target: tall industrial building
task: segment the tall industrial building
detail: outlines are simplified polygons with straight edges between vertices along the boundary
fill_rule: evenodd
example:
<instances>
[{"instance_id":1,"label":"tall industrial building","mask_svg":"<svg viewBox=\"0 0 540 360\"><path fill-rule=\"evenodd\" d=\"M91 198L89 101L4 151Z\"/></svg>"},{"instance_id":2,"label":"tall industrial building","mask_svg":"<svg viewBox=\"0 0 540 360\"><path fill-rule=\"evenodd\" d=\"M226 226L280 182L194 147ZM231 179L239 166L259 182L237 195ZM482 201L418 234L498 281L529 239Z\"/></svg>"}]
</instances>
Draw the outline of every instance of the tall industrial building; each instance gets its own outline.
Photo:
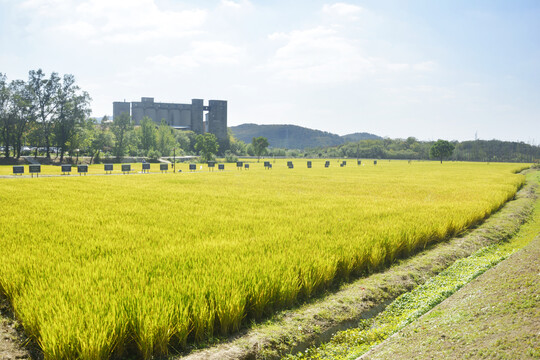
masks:
<instances>
[{"instance_id":1,"label":"tall industrial building","mask_svg":"<svg viewBox=\"0 0 540 360\"><path fill-rule=\"evenodd\" d=\"M227 101L219 100L209 100L208 106L204 106L204 101L201 99L192 99L191 104L164 103L154 102L154 98L146 97L142 97L140 102L113 102L113 118L124 112L131 116L134 125L139 125L144 116L149 116L158 126L163 118L168 125L174 128L179 129L191 130L199 134L206 132L212 133L216 136L218 140L227 140ZM206 114L206 124L204 120Z\"/></svg>"}]
</instances>

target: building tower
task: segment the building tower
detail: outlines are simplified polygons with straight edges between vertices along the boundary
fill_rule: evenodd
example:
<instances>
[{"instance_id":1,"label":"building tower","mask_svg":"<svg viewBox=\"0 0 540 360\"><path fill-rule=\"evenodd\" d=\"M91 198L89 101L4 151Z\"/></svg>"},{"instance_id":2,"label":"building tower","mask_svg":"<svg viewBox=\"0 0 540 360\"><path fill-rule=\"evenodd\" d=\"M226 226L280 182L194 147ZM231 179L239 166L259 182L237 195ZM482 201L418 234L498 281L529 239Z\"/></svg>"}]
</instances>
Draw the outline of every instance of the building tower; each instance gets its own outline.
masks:
<instances>
[{"instance_id":1,"label":"building tower","mask_svg":"<svg viewBox=\"0 0 540 360\"><path fill-rule=\"evenodd\" d=\"M208 132L213 133L217 138L221 142L227 140L227 101L219 100L209 100L209 104L208 109L209 109L208 118Z\"/></svg>"}]
</instances>

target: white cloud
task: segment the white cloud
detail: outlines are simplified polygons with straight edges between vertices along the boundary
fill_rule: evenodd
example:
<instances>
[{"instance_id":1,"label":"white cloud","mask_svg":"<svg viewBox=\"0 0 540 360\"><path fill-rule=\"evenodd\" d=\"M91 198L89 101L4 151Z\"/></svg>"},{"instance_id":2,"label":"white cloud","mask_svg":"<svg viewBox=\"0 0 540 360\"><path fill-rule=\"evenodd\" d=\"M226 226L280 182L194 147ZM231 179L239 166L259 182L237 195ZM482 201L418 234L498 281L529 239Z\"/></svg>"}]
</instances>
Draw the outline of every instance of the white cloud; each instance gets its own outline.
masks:
<instances>
[{"instance_id":1,"label":"white cloud","mask_svg":"<svg viewBox=\"0 0 540 360\"><path fill-rule=\"evenodd\" d=\"M195 68L200 65L195 59L189 56L185 55L167 56L168 55L158 54L160 55L151 56L146 59L147 62L154 65L159 67L170 68Z\"/></svg>"},{"instance_id":2,"label":"white cloud","mask_svg":"<svg viewBox=\"0 0 540 360\"><path fill-rule=\"evenodd\" d=\"M275 33L270 35L269 39L275 41L285 41L284 45L277 50L266 66L277 78L293 81L312 83L331 83L356 80L364 75L373 71L374 67L373 60L363 55L357 43L352 39L346 38L333 29L321 26L313 29L299 30L288 33Z\"/></svg>"},{"instance_id":3,"label":"white cloud","mask_svg":"<svg viewBox=\"0 0 540 360\"><path fill-rule=\"evenodd\" d=\"M437 64L433 61L426 61L414 62L393 60L391 55L370 53L370 42L368 34L358 27L358 23L346 22L342 19L356 20L363 9L358 6L341 2L323 6L322 12L328 16L319 26L307 29L295 30L288 32L276 32L269 35L268 39L277 45L276 49L273 54L263 67L279 80L300 83L306 83L331 84L356 82L369 76L373 76L378 79L390 79L398 75L414 74L435 71ZM365 16L372 16L368 12Z\"/></svg>"},{"instance_id":4,"label":"white cloud","mask_svg":"<svg viewBox=\"0 0 540 360\"><path fill-rule=\"evenodd\" d=\"M60 25L58 25L58 29L64 32L78 37L85 38L90 38L98 34L98 30L91 24L85 21L79 21L75 21L67 23Z\"/></svg>"},{"instance_id":5,"label":"white cloud","mask_svg":"<svg viewBox=\"0 0 540 360\"><path fill-rule=\"evenodd\" d=\"M384 66L391 72L431 72L436 70L437 64L433 61L425 61L417 63L412 64L406 63L388 63Z\"/></svg>"},{"instance_id":6,"label":"white cloud","mask_svg":"<svg viewBox=\"0 0 540 360\"><path fill-rule=\"evenodd\" d=\"M406 71L410 69L411 68L410 64L406 63L390 63L386 65L387 69L392 72L397 72Z\"/></svg>"},{"instance_id":7,"label":"white cloud","mask_svg":"<svg viewBox=\"0 0 540 360\"><path fill-rule=\"evenodd\" d=\"M176 11L162 9L158 7L154 0L87 0L82 2L78 1L44 0L29 0L21 4L21 8L26 14L31 16L33 25L28 29L32 31L55 31L72 35L96 42L129 43L144 42L154 39L161 39L185 37L201 31L207 17L207 10L195 9Z\"/></svg>"},{"instance_id":8,"label":"white cloud","mask_svg":"<svg viewBox=\"0 0 540 360\"><path fill-rule=\"evenodd\" d=\"M437 67L437 63L433 61L425 61L413 65L413 69L417 71L426 72L428 72L435 71Z\"/></svg>"},{"instance_id":9,"label":"white cloud","mask_svg":"<svg viewBox=\"0 0 540 360\"><path fill-rule=\"evenodd\" d=\"M251 2L247 0L236 1L230 0L221 0L221 7L228 8L236 9L240 9L252 6Z\"/></svg>"},{"instance_id":10,"label":"white cloud","mask_svg":"<svg viewBox=\"0 0 540 360\"><path fill-rule=\"evenodd\" d=\"M25 10L29 11L33 11L37 13L37 14L41 16L54 15L55 9L59 9L70 4L64 0L27 0L20 3L20 7Z\"/></svg>"},{"instance_id":11,"label":"white cloud","mask_svg":"<svg viewBox=\"0 0 540 360\"><path fill-rule=\"evenodd\" d=\"M335 3L330 5L324 5L322 11L325 15L332 17L338 17L351 20L358 20L358 15L362 12L362 8L358 6L350 4L344 3Z\"/></svg>"},{"instance_id":12,"label":"white cloud","mask_svg":"<svg viewBox=\"0 0 540 360\"><path fill-rule=\"evenodd\" d=\"M242 48L231 45L224 42L214 41L196 41L191 44L189 49L182 54L173 56L168 56L162 54L146 58L148 62L155 65L176 68L195 68L204 65L236 65L240 63L245 56L245 52Z\"/></svg>"},{"instance_id":13,"label":"white cloud","mask_svg":"<svg viewBox=\"0 0 540 360\"><path fill-rule=\"evenodd\" d=\"M423 104L447 102L456 98L456 93L454 89L447 87L438 86L423 84L417 85L409 85L382 89L390 96L390 103L394 105L401 104Z\"/></svg>"}]
</instances>

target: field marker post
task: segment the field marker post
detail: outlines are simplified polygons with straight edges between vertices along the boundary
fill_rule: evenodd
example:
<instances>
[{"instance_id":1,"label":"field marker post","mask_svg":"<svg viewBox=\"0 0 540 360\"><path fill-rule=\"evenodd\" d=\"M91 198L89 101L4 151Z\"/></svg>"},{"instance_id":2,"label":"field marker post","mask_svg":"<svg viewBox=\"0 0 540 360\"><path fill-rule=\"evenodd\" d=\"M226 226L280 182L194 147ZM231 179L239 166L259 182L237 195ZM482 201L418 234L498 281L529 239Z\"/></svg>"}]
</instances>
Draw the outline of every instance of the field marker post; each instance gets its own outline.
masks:
<instances>
[{"instance_id":1,"label":"field marker post","mask_svg":"<svg viewBox=\"0 0 540 360\"><path fill-rule=\"evenodd\" d=\"M39 177L39 173L41 172L41 165L29 165L29 173L30 171L32 178L34 173L35 175L36 173L36 177Z\"/></svg>"},{"instance_id":2,"label":"field marker post","mask_svg":"<svg viewBox=\"0 0 540 360\"><path fill-rule=\"evenodd\" d=\"M24 166L13 166L13 174L16 175L20 175L24 174Z\"/></svg>"},{"instance_id":3,"label":"field marker post","mask_svg":"<svg viewBox=\"0 0 540 360\"><path fill-rule=\"evenodd\" d=\"M77 165L77 170L80 176L84 173L85 177L88 171L88 165L86 165L80 164L82 165Z\"/></svg>"},{"instance_id":4,"label":"field marker post","mask_svg":"<svg viewBox=\"0 0 540 360\"><path fill-rule=\"evenodd\" d=\"M143 162L142 165L142 172L145 173L149 173L150 167L150 163Z\"/></svg>"}]
</instances>

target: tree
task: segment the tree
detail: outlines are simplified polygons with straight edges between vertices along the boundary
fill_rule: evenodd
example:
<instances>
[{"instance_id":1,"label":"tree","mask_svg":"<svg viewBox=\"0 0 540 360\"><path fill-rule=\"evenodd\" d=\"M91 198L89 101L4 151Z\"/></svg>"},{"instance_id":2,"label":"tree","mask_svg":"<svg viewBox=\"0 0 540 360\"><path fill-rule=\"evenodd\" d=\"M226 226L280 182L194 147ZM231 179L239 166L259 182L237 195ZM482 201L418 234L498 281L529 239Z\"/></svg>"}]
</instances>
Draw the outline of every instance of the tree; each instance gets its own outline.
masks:
<instances>
[{"instance_id":1,"label":"tree","mask_svg":"<svg viewBox=\"0 0 540 360\"><path fill-rule=\"evenodd\" d=\"M100 158L99 154L101 150L108 151L113 147L114 142L113 137L110 131L106 131L104 124L96 124L94 128L94 132L90 144L90 149L92 153L92 157L90 163L94 160L94 155L98 159Z\"/></svg>"},{"instance_id":2,"label":"tree","mask_svg":"<svg viewBox=\"0 0 540 360\"><path fill-rule=\"evenodd\" d=\"M33 102L32 96L28 84L21 80L15 80L10 85L13 108L12 107L13 129L13 143L15 156L18 160L21 155L21 150L23 146L23 140L30 126L35 121L35 105Z\"/></svg>"},{"instance_id":3,"label":"tree","mask_svg":"<svg viewBox=\"0 0 540 360\"><path fill-rule=\"evenodd\" d=\"M123 112L118 116L115 117L111 126L111 131L113 132L115 139L114 151L115 157L119 160L125 153L127 146L127 133L133 129L131 118L127 113Z\"/></svg>"},{"instance_id":4,"label":"tree","mask_svg":"<svg viewBox=\"0 0 540 360\"><path fill-rule=\"evenodd\" d=\"M246 150L247 144L242 141L237 139L234 135L230 129L228 129L227 136L228 134L229 142L229 149L232 154L239 155L245 155L247 154Z\"/></svg>"},{"instance_id":5,"label":"tree","mask_svg":"<svg viewBox=\"0 0 540 360\"><path fill-rule=\"evenodd\" d=\"M9 148L11 144L13 129L13 120L11 107L12 103L12 97L11 90L7 82L7 77L0 72L0 142L4 148L5 157L8 158L10 154Z\"/></svg>"},{"instance_id":6,"label":"tree","mask_svg":"<svg viewBox=\"0 0 540 360\"><path fill-rule=\"evenodd\" d=\"M176 144L175 138L172 133L172 128L166 123L164 119L162 119L161 123L157 131L156 142L156 149L160 152L162 156L169 156L172 150Z\"/></svg>"},{"instance_id":7,"label":"tree","mask_svg":"<svg viewBox=\"0 0 540 360\"><path fill-rule=\"evenodd\" d=\"M258 163L260 159L260 158L266 151L266 149L269 145L267 138L261 136L259 137L254 137L252 140L253 151L258 158Z\"/></svg>"},{"instance_id":8,"label":"tree","mask_svg":"<svg viewBox=\"0 0 540 360\"><path fill-rule=\"evenodd\" d=\"M201 154L201 161L206 162L212 160L215 155L218 152L219 146L217 139L215 135L211 133L204 133L206 134L196 136L195 150Z\"/></svg>"},{"instance_id":9,"label":"tree","mask_svg":"<svg viewBox=\"0 0 540 360\"><path fill-rule=\"evenodd\" d=\"M141 146L145 154L152 149L155 148L156 142L156 128L155 124L151 118L144 116L140 123L140 128L139 133Z\"/></svg>"},{"instance_id":10,"label":"tree","mask_svg":"<svg viewBox=\"0 0 540 360\"><path fill-rule=\"evenodd\" d=\"M455 145L445 140L439 140L433 144L430 150L430 156L433 158L440 159L442 165L442 163L443 159L451 157L455 147Z\"/></svg>"},{"instance_id":11,"label":"tree","mask_svg":"<svg viewBox=\"0 0 540 360\"><path fill-rule=\"evenodd\" d=\"M41 129L46 149L46 154L47 158L50 158L50 153L51 137L53 129L53 123L56 112L57 103L55 97L60 87L60 79L57 73L51 73L50 78L46 80L45 75L41 69L29 72L29 85L37 110L37 119L41 124L40 130Z\"/></svg>"},{"instance_id":12,"label":"tree","mask_svg":"<svg viewBox=\"0 0 540 360\"><path fill-rule=\"evenodd\" d=\"M187 152L192 150L192 141L191 137L195 137L190 134L191 133L195 134L191 131L177 131L176 136L176 142L178 147L184 150L184 152Z\"/></svg>"},{"instance_id":13,"label":"tree","mask_svg":"<svg viewBox=\"0 0 540 360\"><path fill-rule=\"evenodd\" d=\"M63 81L56 94L56 116L54 124L54 128L55 142L57 147L60 151L60 161L62 162L69 143L71 151L82 147L84 138L80 133L83 131L86 117L90 114L89 104L90 98L87 92L79 92L80 88L75 85L75 79L73 75L68 74L63 76Z\"/></svg>"}]
</instances>

